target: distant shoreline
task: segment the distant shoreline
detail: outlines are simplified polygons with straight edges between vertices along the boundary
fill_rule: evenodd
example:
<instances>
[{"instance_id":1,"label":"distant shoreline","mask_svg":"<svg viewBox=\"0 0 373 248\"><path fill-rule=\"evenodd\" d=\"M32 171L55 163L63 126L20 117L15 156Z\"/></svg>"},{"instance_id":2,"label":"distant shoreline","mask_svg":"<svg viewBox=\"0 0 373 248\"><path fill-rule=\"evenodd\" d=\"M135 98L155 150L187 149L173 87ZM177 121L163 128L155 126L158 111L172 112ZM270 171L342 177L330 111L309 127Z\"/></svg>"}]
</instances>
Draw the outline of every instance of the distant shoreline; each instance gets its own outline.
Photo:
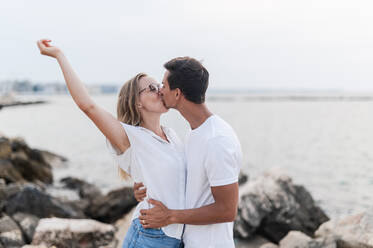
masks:
<instances>
[{"instance_id":1,"label":"distant shoreline","mask_svg":"<svg viewBox=\"0 0 373 248\"><path fill-rule=\"evenodd\" d=\"M332 102L345 101L362 102L373 101L373 95L313 95L268 95L264 94L260 95L234 94L228 95L211 95L207 97L208 101L235 101L240 100L244 101L261 102L277 102L275 101L282 102L286 101L305 102Z\"/></svg>"},{"instance_id":2,"label":"distant shoreline","mask_svg":"<svg viewBox=\"0 0 373 248\"><path fill-rule=\"evenodd\" d=\"M0 103L0 110L5 107L10 107L24 105L38 104L42 104L46 103L46 101L40 100L36 101L16 101L8 103Z\"/></svg>"}]
</instances>

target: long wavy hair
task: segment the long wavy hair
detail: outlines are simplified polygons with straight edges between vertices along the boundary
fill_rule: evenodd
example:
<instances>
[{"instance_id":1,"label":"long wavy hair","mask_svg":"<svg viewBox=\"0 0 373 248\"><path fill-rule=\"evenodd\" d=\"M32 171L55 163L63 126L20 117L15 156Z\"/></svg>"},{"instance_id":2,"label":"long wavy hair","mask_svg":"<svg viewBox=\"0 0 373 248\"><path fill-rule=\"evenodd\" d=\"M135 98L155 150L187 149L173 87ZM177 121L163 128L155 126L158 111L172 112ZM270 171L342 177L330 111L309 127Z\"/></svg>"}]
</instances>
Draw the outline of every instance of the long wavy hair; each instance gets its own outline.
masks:
<instances>
[{"instance_id":1,"label":"long wavy hair","mask_svg":"<svg viewBox=\"0 0 373 248\"><path fill-rule=\"evenodd\" d=\"M117 107L117 119L122 122L131 125L135 126L139 126L142 120L140 112L138 107L139 99L139 80L148 75L144 73L138 73L137 75L129 80L122 86L118 96ZM130 176L122 169L118 166L120 176L124 179L128 179Z\"/></svg>"}]
</instances>

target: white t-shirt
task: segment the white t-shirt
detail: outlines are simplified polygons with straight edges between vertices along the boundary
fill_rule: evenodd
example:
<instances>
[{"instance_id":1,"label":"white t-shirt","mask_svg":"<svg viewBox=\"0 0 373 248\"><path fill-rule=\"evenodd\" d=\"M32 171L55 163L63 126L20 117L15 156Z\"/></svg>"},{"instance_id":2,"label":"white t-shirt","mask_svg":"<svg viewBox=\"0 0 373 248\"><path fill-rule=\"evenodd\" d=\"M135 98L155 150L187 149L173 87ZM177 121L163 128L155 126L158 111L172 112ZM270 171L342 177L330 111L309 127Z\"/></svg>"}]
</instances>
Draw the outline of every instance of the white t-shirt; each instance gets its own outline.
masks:
<instances>
[{"instance_id":1,"label":"white t-shirt","mask_svg":"<svg viewBox=\"0 0 373 248\"><path fill-rule=\"evenodd\" d=\"M211 191L211 187L216 186L228 185L237 182L240 169L242 162L242 155L240 143L235 133L229 124L216 115L212 115L201 125L190 132L186 145L187 169L186 204L186 209L198 208L215 202ZM234 248L233 231L233 222L205 225L186 225L184 236L185 248Z\"/></svg>"},{"instance_id":2,"label":"white t-shirt","mask_svg":"<svg viewBox=\"0 0 373 248\"><path fill-rule=\"evenodd\" d=\"M133 215L132 219L138 218L140 214L140 209L148 209L154 207L147 202L147 199L154 199L160 201L170 209L185 209L185 188L186 164L184 146L179 139L175 132L171 128L161 127L166 135L169 142L164 140L153 132L145 128L137 126L133 126L121 123L126 132L130 142L130 147L123 153L119 155L110 142L107 139L107 147L120 167L129 174L131 175L135 182L142 182L147 189L147 195L146 199L138 204ZM180 239L183 227L181 224L174 224L161 228L167 236Z\"/></svg>"}]
</instances>

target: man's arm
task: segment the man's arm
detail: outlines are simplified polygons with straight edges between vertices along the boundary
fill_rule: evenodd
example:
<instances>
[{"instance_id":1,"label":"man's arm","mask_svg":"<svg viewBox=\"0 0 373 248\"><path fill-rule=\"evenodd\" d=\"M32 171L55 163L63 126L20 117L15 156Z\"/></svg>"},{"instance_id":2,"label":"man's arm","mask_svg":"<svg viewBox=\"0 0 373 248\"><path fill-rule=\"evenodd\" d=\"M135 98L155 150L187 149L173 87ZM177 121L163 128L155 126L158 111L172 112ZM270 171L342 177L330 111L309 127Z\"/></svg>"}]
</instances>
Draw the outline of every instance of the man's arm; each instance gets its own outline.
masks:
<instances>
[{"instance_id":1,"label":"man's arm","mask_svg":"<svg viewBox=\"0 0 373 248\"><path fill-rule=\"evenodd\" d=\"M154 208L140 211L141 215L139 218L144 228L157 228L172 224L180 223L181 224L188 224L201 225L228 222L233 222L237 214L238 198L238 183L234 183L228 185L211 187L212 194L214 198L215 202L211 204L199 208L180 210L171 210L164 206L161 202L153 200L149 200L149 203L153 204Z\"/></svg>"}]
</instances>

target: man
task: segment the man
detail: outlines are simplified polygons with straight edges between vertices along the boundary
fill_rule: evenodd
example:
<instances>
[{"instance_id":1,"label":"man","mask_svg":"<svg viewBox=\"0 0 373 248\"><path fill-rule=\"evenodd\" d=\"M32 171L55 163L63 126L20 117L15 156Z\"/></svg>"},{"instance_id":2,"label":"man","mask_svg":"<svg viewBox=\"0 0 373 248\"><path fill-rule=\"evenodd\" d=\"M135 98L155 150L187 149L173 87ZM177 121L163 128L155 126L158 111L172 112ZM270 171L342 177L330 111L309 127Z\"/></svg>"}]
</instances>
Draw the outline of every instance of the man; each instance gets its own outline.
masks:
<instances>
[{"instance_id":1,"label":"man","mask_svg":"<svg viewBox=\"0 0 373 248\"><path fill-rule=\"evenodd\" d=\"M237 213L238 195L238 177L242 160L241 148L237 137L232 128L221 118L211 113L205 104L205 94L208 86L209 74L200 62L190 57L180 57L171 60L164 65L166 69L163 80L163 87L160 92L166 107L177 109L190 124L191 130L185 146L187 162L186 203L186 210L175 210L169 209L160 202L150 199L149 203L153 204L154 208L141 211L140 221L145 228L157 228L175 223L186 224L183 238L186 248L227 248L234 247L233 234L233 222ZM137 195L146 192L137 190L137 185L134 190Z\"/></svg>"}]
</instances>

